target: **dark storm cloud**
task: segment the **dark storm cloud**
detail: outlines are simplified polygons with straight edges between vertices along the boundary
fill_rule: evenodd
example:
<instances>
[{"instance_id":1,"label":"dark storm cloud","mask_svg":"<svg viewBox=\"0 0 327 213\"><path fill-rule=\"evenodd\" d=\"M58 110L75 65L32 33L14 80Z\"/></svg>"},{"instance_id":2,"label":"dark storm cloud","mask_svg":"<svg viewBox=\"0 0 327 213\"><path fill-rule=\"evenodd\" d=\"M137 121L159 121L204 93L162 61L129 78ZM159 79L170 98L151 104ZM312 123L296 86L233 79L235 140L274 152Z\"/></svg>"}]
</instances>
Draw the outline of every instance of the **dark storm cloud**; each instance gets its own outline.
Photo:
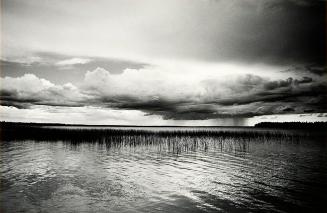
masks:
<instances>
[{"instance_id":1,"label":"dark storm cloud","mask_svg":"<svg viewBox=\"0 0 327 213\"><path fill-rule=\"evenodd\" d=\"M321 77L323 77L325 74L327 77L327 65L309 64L305 65L303 65L291 66L291 67L287 69L282 71L283 72L287 72L295 74L301 73L304 74L308 74L315 75Z\"/></svg>"},{"instance_id":2,"label":"dark storm cloud","mask_svg":"<svg viewBox=\"0 0 327 213\"><path fill-rule=\"evenodd\" d=\"M158 94L154 97L150 93L141 98L143 89L137 90L125 91L124 86L122 91L114 85L115 90L115 94L108 93L108 88L101 88L101 84L95 91L89 85L79 88L72 85L55 85L45 80L30 74L19 78L6 78L1 80L4 82L0 95L1 104L8 106L15 106L19 108L27 108L33 105L62 106L100 106L106 108L110 108L124 110L139 110L144 112L149 115L161 115L164 119L183 120L202 120L218 118L241 118L259 115L316 112L324 112L327 107L327 86L325 81L318 81L308 77L304 77L300 79L289 78L284 80L269 80L253 75L248 75L237 78L236 82L221 85L221 82L211 79L200 83L205 90L197 87L193 95L185 95L179 96L177 92L171 96L165 96ZM94 71L94 76L99 82L106 81L105 77ZM207 92L201 96L197 94L198 89ZM222 88L229 94L220 94ZM141 87L145 85L141 84L136 86ZM98 81L94 81L95 84L99 84Z\"/></svg>"},{"instance_id":3,"label":"dark storm cloud","mask_svg":"<svg viewBox=\"0 0 327 213\"><path fill-rule=\"evenodd\" d=\"M326 60L326 1L320 1L310 0L300 1L278 0L266 1L232 1L236 12L234 15L236 20L231 21L232 25L230 27L223 30L226 35L222 40L218 35L214 43L212 53L218 58L220 57L224 60L252 62L264 62L274 64L288 64L286 65L309 63L315 63L321 65L325 64ZM223 44L229 44L224 47Z\"/></svg>"},{"instance_id":4,"label":"dark storm cloud","mask_svg":"<svg viewBox=\"0 0 327 213\"><path fill-rule=\"evenodd\" d=\"M307 66L307 70L312 73L317 75L322 76L327 74L327 67L325 66Z\"/></svg>"},{"instance_id":5,"label":"dark storm cloud","mask_svg":"<svg viewBox=\"0 0 327 213\"><path fill-rule=\"evenodd\" d=\"M285 112L289 112L302 113L311 110L315 112L321 112L325 111L327 107L326 102L327 95L326 93L327 89L326 82L312 82L312 79L304 78L301 80L294 80L290 78L283 81L275 81L265 82L256 86L259 90L249 94L221 99L215 102L215 103L226 107L238 105L250 105L253 103L260 103L256 106L261 110L257 110L257 108L250 109L245 109L245 111L253 112L253 114L282 114ZM272 108L266 108L270 105L275 106Z\"/></svg>"},{"instance_id":6,"label":"dark storm cloud","mask_svg":"<svg viewBox=\"0 0 327 213\"><path fill-rule=\"evenodd\" d=\"M96 5L88 1L79 2L71 1L58 1L51 3L39 0L27 1L10 0L3 3L4 18L3 27L4 40L8 45L4 52L14 55L14 45L30 50L39 48L51 52L54 48L57 52L76 55L92 55L133 59L152 63L158 59L171 60L186 59L196 61L262 63L291 65L313 63L321 65L326 63L326 1L312 0L239 0L204 1L193 0L141 1L136 2L127 0L123 2L98 0ZM15 45L10 44L11 39L16 41Z\"/></svg>"},{"instance_id":7,"label":"dark storm cloud","mask_svg":"<svg viewBox=\"0 0 327 213\"><path fill-rule=\"evenodd\" d=\"M212 80L205 81L207 92L200 100L194 97L185 98L185 97L174 98L158 97L154 99L148 98L140 98L137 94L132 94L120 96L110 97L100 93L98 98L94 98L94 103L111 108L129 110L140 110L150 115L161 115L164 119L185 120L201 120L218 118L243 117L250 117L258 115L275 114L301 113L312 112L324 112L327 106L326 102L327 98L327 87L325 81L320 82L316 81L309 77L304 77L300 79L289 78L284 80L272 81L267 80L258 76L251 75L247 75L242 78L239 78L236 84L225 85L231 92L225 97L220 97L216 94L215 85L221 84ZM210 93L215 94L212 97Z\"/></svg>"},{"instance_id":8,"label":"dark storm cloud","mask_svg":"<svg viewBox=\"0 0 327 213\"><path fill-rule=\"evenodd\" d=\"M38 105L53 106L95 106L102 109L133 110L141 111L148 115L160 115L163 119L186 120L202 120L218 118L241 118L259 115L326 112L327 107L326 30L326 1L310 0L221 0L217 1L203 0L159 0L141 1L127 0L121 1L97 0L97 5L90 1L59 1L51 2L40 0L27 1L13 0L4 0L2 5L3 19L2 32L4 45L2 49L0 101L1 105L27 108Z\"/></svg>"}]
</instances>

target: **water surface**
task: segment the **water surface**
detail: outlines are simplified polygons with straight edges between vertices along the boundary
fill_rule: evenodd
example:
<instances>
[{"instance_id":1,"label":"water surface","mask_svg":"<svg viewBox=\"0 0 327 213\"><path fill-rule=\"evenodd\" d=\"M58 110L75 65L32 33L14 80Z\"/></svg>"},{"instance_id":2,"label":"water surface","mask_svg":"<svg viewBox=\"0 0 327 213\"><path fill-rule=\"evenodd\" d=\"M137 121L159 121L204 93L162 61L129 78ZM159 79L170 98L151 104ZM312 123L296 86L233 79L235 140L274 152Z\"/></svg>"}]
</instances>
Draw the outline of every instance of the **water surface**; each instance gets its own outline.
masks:
<instances>
[{"instance_id":1,"label":"water surface","mask_svg":"<svg viewBox=\"0 0 327 213\"><path fill-rule=\"evenodd\" d=\"M181 140L182 147L177 149L164 142L156 143L141 143L131 146L128 142L115 146L104 143L72 143L68 141L37 141L33 140L17 141L5 141L1 143L1 212L293 212L324 211L327 198L327 150L326 143L308 138L298 141L266 139L248 140L239 138L219 140L212 138L198 139L183 137L174 140ZM197 146L184 146L195 142Z\"/></svg>"}]
</instances>

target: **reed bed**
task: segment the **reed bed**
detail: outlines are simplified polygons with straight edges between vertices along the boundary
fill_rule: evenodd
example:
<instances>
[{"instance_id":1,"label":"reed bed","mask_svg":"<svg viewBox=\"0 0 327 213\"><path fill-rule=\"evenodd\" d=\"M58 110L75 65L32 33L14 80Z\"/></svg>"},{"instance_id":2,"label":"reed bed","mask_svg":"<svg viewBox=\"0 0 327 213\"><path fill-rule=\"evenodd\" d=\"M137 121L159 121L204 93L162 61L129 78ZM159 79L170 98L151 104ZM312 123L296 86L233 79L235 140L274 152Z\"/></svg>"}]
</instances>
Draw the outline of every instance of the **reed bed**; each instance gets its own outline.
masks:
<instances>
[{"instance_id":1,"label":"reed bed","mask_svg":"<svg viewBox=\"0 0 327 213\"><path fill-rule=\"evenodd\" d=\"M97 141L107 139L119 140L133 137L134 138L158 138L167 137L171 138L192 137L190 138L199 137L211 137L218 138L216 137L227 138L235 137L242 138L279 138L283 139L288 138L298 138L298 135L279 131L223 131L201 130L170 130L154 131L150 130L122 129L81 129L51 128L31 126L19 126L11 127L1 126L1 135L3 140L45 140L54 141L58 140L81 141Z\"/></svg>"},{"instance_id":2,"label":"reed bed","mask_svg":"<svg viewBox=\"0 0 327 213\"><path fill-rule=\"evenodd\" d=\"M224 150L245 152L249 150L249 146L271 143L275 144L278 143L282 144L287 143L299 143L306 140L325 141L326 133L320 131L320 134L304 131L262 130L247 129L243 130L205 130L201 129L185 130L176 128L176 130L151 130L123 129L104 129L66 128L44 127L40 125L27 125L11 123L1 123L1 141L7 143L11 141L26 141L30 140L38 142L51 142L62 141L74 146L87 143L90 144L96 144L111 149L115 148L119 149L129 147L154 147L157 149L177 153L200 150L208 151L209 150Z\"/></svg>"},{"instance_id":3,"label":"reed bed","mask_svg":"<svg viewBox=\"0 0 327 213\"><path fill-rule=\"evenodd\" d=\"M191 141L195 139L216 140L233 140L236 138L241 141L250 140L262 140L264 141L272 139L279 141L298 141L302 138L309 137L321 137L321 134L310 134L309 132L287 131L275 130L277 131L256 131L252 130L236 131L230 130L226 131L220 130L184 130L180 129L172 130L162 130L158 131L148 130L126 129L95 129L61 128L49 128L40 126L4 124L2 122L1 127L1 135L2 141L19 140L55 141L61 140L62 141L69 141L77 143L84 142L127 143L126 142L137 145L140 141L145 141L148 143L159 143L162 139L167 140L177 140L182 141L184 140Z\"/></svg>"}]
</instances>

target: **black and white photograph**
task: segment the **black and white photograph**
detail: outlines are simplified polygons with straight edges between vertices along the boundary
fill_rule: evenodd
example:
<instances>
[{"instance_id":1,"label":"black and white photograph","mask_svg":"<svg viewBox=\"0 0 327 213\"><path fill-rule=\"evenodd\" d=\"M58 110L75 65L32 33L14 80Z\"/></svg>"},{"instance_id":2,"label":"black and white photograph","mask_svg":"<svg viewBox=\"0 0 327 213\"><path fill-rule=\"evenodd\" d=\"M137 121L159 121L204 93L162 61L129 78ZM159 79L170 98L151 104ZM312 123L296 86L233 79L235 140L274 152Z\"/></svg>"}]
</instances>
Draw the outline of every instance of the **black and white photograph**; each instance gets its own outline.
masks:
<instances>
[{"instance_id":1,"label":"black and white photograph","mask_svg":"<svg viewBox=\"0 0 327 213\"><path fill-rule=\"evenodd\" d=\"M0 0L0 213L24 212L31 213L86 213L90 212L131 213L271 212L275 213L302 212L327 212L327 0Z\"/></svg>"}]
</instances>

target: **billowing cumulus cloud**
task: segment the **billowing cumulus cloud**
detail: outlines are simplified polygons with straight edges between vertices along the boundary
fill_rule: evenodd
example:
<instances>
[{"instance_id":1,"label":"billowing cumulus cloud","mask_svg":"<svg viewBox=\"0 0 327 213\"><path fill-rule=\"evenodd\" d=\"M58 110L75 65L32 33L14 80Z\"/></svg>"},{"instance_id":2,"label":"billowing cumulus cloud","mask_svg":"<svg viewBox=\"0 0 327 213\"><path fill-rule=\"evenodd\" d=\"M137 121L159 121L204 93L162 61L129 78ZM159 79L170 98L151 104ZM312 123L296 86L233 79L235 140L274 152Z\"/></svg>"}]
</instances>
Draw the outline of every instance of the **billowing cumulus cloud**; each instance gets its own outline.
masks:
<instances>
[{"instance_id":1,"label":"billowing cumulus cloud","mask_svg":"<svg viewBox=\"0 0 327 213\"><path fill-rule=\"evenodd\" d=\"M326 105L326 81L315 78L304 76L298 79L289 78L277 80L252 74L233 75L229 74L222 75L214 72L208 72L200 75L196 72L190 72L186 75L182 72L156 67L148 67L140 69L126 69L122 74L113 74L101 67L85 73L84 80L78 87L71 84L57 85L31 74L16 78L6 77L1 79L2 84L1 93L2 105L26 107L33 105L68 106L96 106L104 108L141 111L149 115L160 115L163 119L186 120L199 120L234 117L249 117L258 115L315 112L324 112Z\"/></svg>"},{"instance_id":2,"label":"billowing cumulus cloud","mask_svg":"<svg viewBox=\"0 0 327 213\"><path fill-rule=\"evenodd\" d=\"M120 75L112 75L107 71L100 68L86 74L85 81L86 90L98 97L100 102L107 106L125 109L137 109L145 111L151 114L159 114L168 119L205 119L221 117L249 117L254 115L267 114L294 113L299 113L307 111L320 111L324 110L324 101L326 88L324 81L314 80L309 77L303 77L299 79L288 78L283 80L272 80L255 75L250 74L238 75L215 75L213 74L200 76L196 74L188 73L188 75L178 74L164 70L149 69L133 70L128 70Z\"/></svg>"},{"instance_id":3,"label":"billowing cumulus cloud","mask_svg":"<svg viewBox=\"0 0 327 213\"><path fill-rule=\"evenodd\" d=\"M221 118L237 123L243 123L241 118L273 114L320 113L326 111L327 70L326 65L326 1L318 0L141 0L95 0L72 1L60 0L51 2L40 0L3 0L1 7L2 20L1 71L0 98L8 113L18 110L35 110L40 107L58 108L71 112L80 108L79 113L99 112L103 109L126 112L135 112L142 117L160 118L162 122L168 120L180 123L185 120L200 121ZM102 112L102 116L110 115Z\"/></svg>"},{"instance_id":4,"label":"billowing cumulus cloud","mask_svg":"<svg viewBox=\"0 0 327 213\"><path fill-rule=\"evenodd\" d=\"M78 106L81 105L81 102L87 100L87 96L80 93L78 88L72 84L68 83L63 85L56 85L47 80L39 78L32 74L25 74L24 76L16 78L8 77L2 78L0 79L1 85L1 105L11 105L20 107L25 108L34 105L74 106Z\"/></svg>"}]
</instances>

